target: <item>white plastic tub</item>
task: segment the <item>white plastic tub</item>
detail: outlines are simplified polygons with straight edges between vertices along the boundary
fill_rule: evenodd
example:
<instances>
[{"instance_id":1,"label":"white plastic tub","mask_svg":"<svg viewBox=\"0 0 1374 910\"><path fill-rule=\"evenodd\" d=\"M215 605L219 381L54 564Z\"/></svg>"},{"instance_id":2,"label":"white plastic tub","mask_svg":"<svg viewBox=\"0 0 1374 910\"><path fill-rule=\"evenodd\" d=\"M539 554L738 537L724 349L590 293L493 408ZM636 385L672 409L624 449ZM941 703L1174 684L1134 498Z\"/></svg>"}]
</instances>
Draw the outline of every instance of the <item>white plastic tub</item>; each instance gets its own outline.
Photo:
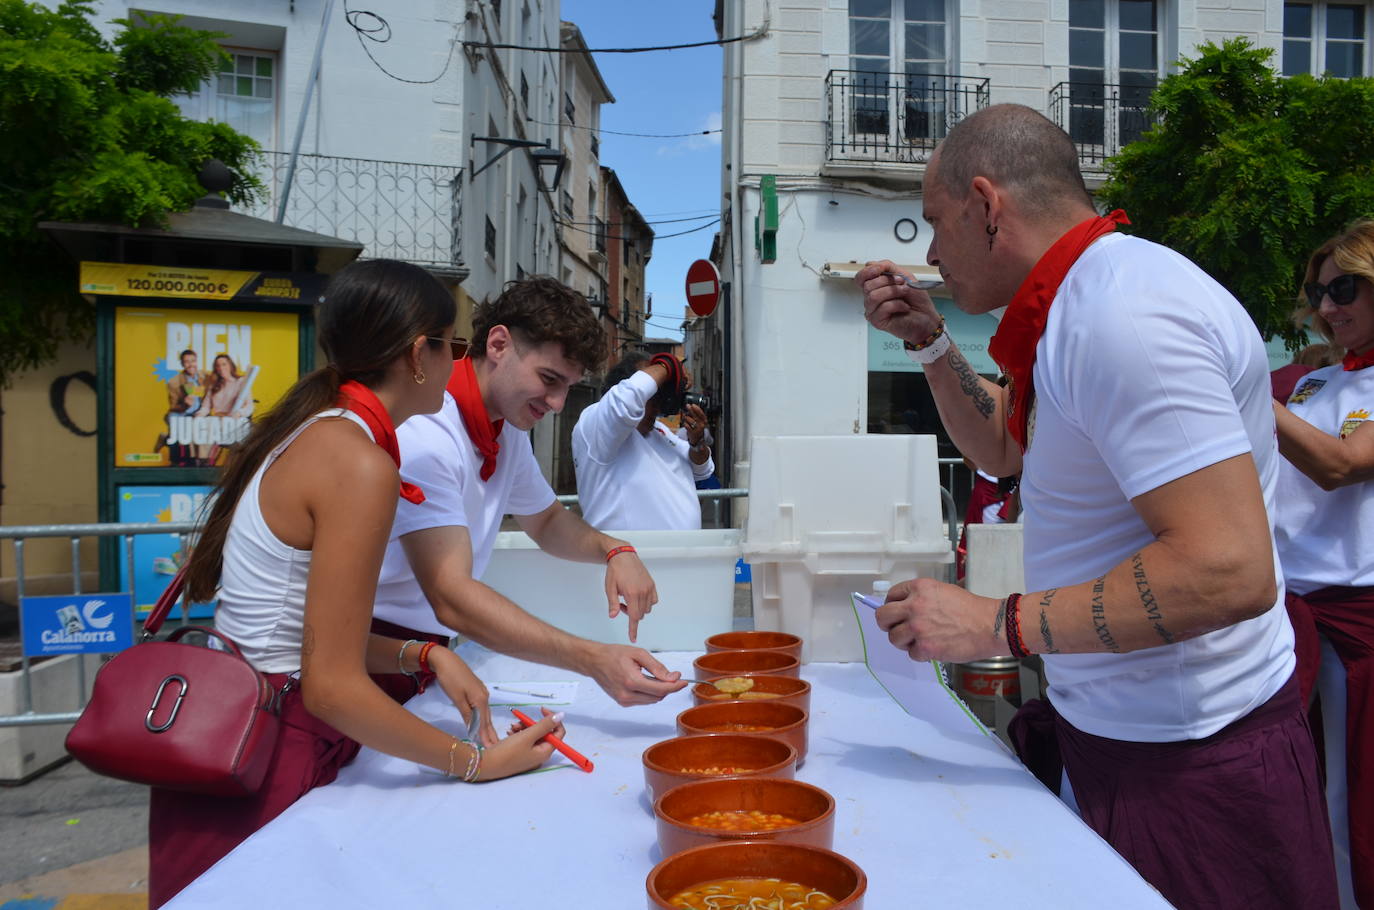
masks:
<instances>
[{"instance_id":1,"label":"white plastic tub","mask_svg":"<svg viewBox=\"0 0 1374 910\"><path fill-rule=\"evenodd\" d=\"M651 650L704 650L705 637L733 629L735 564L741 554L740 531L732 529L690 531L606 531L610 535L632 543L654 580L660 601L640 624L637 644ZM524 532L501 532L482 580L535 616L574 635L602 642L629 643L625 617L608 618L604 590L605 564L574 563L547 555Z\"/></svg>"}]
</instances>

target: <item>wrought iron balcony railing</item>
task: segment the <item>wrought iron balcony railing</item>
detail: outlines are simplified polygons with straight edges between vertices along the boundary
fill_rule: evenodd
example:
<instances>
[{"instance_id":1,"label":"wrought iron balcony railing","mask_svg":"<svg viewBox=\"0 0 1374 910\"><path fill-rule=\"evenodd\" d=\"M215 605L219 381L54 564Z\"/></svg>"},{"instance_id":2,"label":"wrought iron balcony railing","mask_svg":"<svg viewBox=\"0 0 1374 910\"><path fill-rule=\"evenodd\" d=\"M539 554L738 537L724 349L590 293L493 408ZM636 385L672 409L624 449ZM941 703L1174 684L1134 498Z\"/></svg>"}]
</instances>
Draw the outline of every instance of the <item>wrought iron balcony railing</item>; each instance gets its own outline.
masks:
<instances>
[{"instance_id":1,"label":"wrought iron balcony railing","mask_svg":"<svg viewBox=\"0 0 1374 910\"><path fill-rule=\"evenodd\" d=\"M462 265L461 234L461 169L448 166L312 155L298 155L284 220L288 226L355 240L365 245L364 258L394 258L433 268L452 268ZM258 174L266 190L264 197L248 214L275 221L288 170L289 152L261 152Z\"/></svg>"},{"instance_id":2,"label":"wrought iron balcony railing","mask_svg":"<svg viewBox=\"0 0 1374 910\"><path fill-rule=\"evenodd\" d=\"M1068 133L1078 148L1080 163L1090 166L1100 166L1127 144L1140 138L1156 121L1148 112L1148 103L1153 87L1079 82L1061 82L1051 89L1049 95L1050 118Z\"/></svg>"},{"instance_id":3,"label":"wrought iron balcony railing","mask_svg":"<svg viewBox=\"0 0 1374 910\"><path fill-rule=\"evenodd\" d=\"M936 74L887 73L853 70L831 70L826 77L827 108L826 161L915 163L924 162L953 124L990 103L989 79Z\"/></svg>"}]
</instances>

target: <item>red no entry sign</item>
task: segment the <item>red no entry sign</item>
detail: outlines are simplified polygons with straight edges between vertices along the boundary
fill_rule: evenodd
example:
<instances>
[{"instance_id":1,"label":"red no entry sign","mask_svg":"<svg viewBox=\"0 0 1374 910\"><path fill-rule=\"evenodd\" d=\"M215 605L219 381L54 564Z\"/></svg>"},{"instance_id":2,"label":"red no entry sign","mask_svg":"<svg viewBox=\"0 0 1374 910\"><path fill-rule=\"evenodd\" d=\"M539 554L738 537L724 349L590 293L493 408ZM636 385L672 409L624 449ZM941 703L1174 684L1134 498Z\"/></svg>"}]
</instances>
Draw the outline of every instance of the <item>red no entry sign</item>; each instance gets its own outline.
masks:
<instances>
[{"instance_id":1,"label":"red no entry sign","mask_svg":"<svg viewBox=\"0 0 1374 910\"><path fill-rule=\"evenodd\" d=\"M698 316L709 316L718 305L720 293L720 279L718 271L713 263L708 260L700 259L690 264L686 277L686 295L689 306Z\"/></svg>"}]
</instances>

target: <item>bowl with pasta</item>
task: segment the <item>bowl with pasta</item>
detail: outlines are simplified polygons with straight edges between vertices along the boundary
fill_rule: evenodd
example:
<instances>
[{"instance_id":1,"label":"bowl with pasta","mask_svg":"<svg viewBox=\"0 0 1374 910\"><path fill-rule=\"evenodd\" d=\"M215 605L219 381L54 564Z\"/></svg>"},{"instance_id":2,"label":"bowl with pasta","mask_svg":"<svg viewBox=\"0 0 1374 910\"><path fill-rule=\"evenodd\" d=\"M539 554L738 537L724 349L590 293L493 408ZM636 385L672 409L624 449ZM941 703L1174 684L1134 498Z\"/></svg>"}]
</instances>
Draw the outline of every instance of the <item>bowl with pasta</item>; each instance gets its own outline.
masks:
<instances>
[{"instance_id":1,"label":"bowl with pasta","mask_svg":"<svg viewBox=\"0 0 1374 910\"><path fill-rule=\"evenodd\" d=\"M793 779L761 777L736 777L688 782L666 791L654 803L658 842L663 856L723 840L773 840L803 844L830 849L834 844L835 801L828 792L811 784Z\"/></svg>"},{"instance_id":2,"label":"bowl with pasta","mask_svg":"<svg viewBox=\"0 0 1374 910\"><path fill-rule=\"evenodd\" d=\"M665 858L652 869L646 880L648 910L862 910L867 883L864 871L849 858L830 850L807 845L769 840L733 840L692 848Z\"/></svg>"}]
</instances>

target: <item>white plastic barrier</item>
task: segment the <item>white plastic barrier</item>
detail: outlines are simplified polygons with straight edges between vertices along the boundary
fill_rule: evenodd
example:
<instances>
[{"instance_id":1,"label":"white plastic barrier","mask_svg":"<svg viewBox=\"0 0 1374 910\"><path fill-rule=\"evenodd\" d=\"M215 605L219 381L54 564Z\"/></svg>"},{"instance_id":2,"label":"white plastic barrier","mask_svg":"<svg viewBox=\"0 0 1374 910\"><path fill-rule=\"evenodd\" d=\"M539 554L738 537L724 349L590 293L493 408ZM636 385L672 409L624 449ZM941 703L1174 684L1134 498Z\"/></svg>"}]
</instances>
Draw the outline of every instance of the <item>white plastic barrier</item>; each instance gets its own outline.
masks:
<instances>
[{"instance_id":1,"label":"white plastic barrier","mask_svg":"<svg viewBox=\"0 0 1374 910\"><path fill-rule=\"evenodd\" d=\"M810 661L862 661L862 645L849 597L851 590L868 591L876 579L899 581L922 576L942 576L953 555L945 533L939 488L936 443L934 436L896 435L753 437L751 453L750 504L744 543L745 560L751 564L755 628L778 630L800 635L805 641L803 658Z\"/></svg>"},{"instance_id":2,"label":"white plastic barrier","mask_svg":"<svg viewBox=\"0 0 1374 910\"><path fill-rule=\"evenodd\" d=\"M966 553L965 564L965 587L972 593L984 596L1001 598L1011 593L1025 591L1023 555L1023 526L1019 523L1004 524L969 524L965 530Z\"/></svg>"},{"instance_id":3,"label":"white plastic barrier","mask_svg":"<svg viewBox=\"0 0 1374 910\"><path fill-rule=\"evenodd\" d=\"M639 627L637 644L651 650L703 650L705 637L732 629L735 564L740 555L740 531L733 529L687 531L606 531L633 544L653 579L660 600ZM605 565L571 562L547 555L523 532L500 532L492 556L481 580L539 618L574 635L603 642L628 643L626 618L609 619L604 591Z\"/></svg>"}]
</instances>

